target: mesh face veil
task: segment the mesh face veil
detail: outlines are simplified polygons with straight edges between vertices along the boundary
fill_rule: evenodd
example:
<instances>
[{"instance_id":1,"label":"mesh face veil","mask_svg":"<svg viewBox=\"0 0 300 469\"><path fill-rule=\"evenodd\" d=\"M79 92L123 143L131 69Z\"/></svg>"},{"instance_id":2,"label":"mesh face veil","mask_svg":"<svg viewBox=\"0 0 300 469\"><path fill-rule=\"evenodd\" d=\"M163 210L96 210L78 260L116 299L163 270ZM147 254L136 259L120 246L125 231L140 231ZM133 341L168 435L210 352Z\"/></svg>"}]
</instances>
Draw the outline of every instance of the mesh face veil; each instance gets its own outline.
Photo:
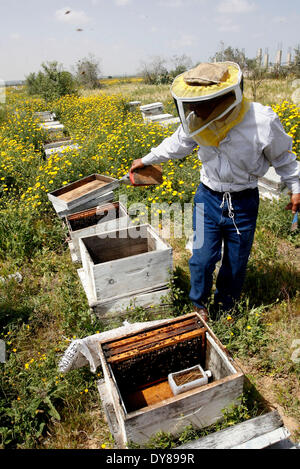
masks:
<instances>
[{"instance_id":1,"label":"mesh face veil","mask_svg":"<svg viewBox=\"0 0 300 469\"><path fill-rule=\"evenodd\" d=\"M171 87L171 92L175 102L182 125L186 135L192 137L205 129L213 122L225 116L232 109L242 102L243 97L242 84L242 73L238 64L231 62L222 62L224 63L205 64L201 64L194 69L176 77Z\"/></svg>"}]
</instances>

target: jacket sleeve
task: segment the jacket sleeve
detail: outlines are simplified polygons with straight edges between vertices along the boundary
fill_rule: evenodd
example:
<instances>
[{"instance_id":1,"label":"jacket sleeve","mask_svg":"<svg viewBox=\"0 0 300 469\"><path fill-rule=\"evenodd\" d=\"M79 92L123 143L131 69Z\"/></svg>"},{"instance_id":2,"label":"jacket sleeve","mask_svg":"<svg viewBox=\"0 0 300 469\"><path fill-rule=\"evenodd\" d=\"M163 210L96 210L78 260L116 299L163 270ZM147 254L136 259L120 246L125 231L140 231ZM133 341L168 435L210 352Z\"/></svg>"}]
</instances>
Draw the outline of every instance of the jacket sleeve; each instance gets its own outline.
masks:
<instances>
[{"instance_id":1,"label":"jacket sleeve","mask_svg":"<svg viewBox=\"0 0 300 469\"><path fill-rule=\"evenodd\" d=\"M299 178L300 166L296 159L296 155L292 152L292 138L285 132L278 116L275 113L273 118L271 121L268 142L264 149L264 153L269 162L275 169L277 173L281 178L282 182L284 182L292 193L300 193L300 182Z\"/></svg>"},{"instance_id":2,"label":"jacket sleeve","mask_svg":"<svg viewBox=\"0 0 300 469\"><path fill-rule=\"evenodd\" d=\"M156 147L151 149L151 152L142 158L143 164L147 165L166 162L170 159L181 159L189 154L197 147L197 143L191 138L187 137L183 130L181 124L176 131L169 137L163 140L163 141L160 145Z\"/></svg>"}]
</instances>

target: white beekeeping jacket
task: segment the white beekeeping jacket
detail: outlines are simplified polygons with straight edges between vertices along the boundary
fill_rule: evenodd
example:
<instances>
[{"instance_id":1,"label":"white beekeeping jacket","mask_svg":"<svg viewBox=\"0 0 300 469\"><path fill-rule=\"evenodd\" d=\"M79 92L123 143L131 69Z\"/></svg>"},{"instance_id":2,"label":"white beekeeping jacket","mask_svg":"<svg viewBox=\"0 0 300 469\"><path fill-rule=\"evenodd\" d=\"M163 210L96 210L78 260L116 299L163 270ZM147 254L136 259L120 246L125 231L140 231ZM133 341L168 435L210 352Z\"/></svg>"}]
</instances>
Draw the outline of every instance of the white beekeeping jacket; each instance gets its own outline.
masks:
<instances>
[{"instance_id":1,"label":"white beekeeping jacket","mask_svg":"<svg viewBox=\"0 0 300 469\"><path fill-rule=\"evenodd\" d=\"M292 193L300 193L299 168L295 155L292 151L292 139L284 130L278 116L270 107L256 103L252 103L242 122L233 127L218 146L200 146L198 150L198 156L202 163L200 175L200 180L213 190L221 192L237 192L245 189L257 187L257 180L267 172L270 165L274 167L281 179ZM198 146L192 137L187 137L182 127L180 125L173 135L167 138L156 148L152 148L150 153L142 158L142 162L146 165L165 162L171 159L181 159L188 155Z\"/></svg>"}]
</instances>

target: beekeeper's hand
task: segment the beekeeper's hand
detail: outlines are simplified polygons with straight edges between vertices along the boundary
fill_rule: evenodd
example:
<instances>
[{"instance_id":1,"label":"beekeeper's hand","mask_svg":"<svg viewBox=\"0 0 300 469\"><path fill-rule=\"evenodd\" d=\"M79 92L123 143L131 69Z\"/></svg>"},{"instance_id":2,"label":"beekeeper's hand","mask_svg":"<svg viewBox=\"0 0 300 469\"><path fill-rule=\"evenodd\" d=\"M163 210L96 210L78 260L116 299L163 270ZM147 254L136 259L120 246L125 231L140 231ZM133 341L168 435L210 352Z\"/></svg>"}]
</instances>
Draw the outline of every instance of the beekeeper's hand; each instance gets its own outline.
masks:
<instances>
[{"instance_id":1,"label":"beekeeper's hand","mask_svg":"<svg viewBox=\"0 0 300 469\"><path fill-rule=\"evenodd\" d=\"M296 210L300 210L300 193L295 193L297 194L291 194L291 202L284 208L287 210L292 210L293 215L294 214L298 211Z\"/></svg>"},{"instance_id":2,"label":"beekeeper's hand","mask_svg":"<svg viewBox=\"0 0 300 469\"><path fill-rule=\"evenodd\" d=\"M132 172L137 169L142 168L145 166L142 162L142 159L137 159L133 161L132 164L131 169L130 167L130 172Z\"/></svg>"}]
</instances>

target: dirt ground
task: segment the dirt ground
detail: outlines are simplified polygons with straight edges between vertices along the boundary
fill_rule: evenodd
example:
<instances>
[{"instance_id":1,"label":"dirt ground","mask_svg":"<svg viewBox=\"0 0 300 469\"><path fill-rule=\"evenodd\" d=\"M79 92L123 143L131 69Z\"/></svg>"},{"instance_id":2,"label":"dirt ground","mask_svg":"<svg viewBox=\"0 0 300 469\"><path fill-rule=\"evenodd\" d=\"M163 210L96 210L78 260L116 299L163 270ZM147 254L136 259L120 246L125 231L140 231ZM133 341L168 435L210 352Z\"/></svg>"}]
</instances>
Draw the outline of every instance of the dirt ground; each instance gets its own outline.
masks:
<instances>
[{"instance_id":1,"label":"dirt ground","mask_svg":"<svg viewBox=\"0 0 300 469\"><path fill-rule=\"evenodd\" d=\"M283 406L279 404L275 390L279 380L284 387L285 382L284 378L273 377L267 376L263 376L257 372L257 369L253 363L246 362L241 360L237 360L241 368L246 375L254 376L255 380L255 387L266 403L270 410L277 410L281 417L284 424L291 433L291 439L294 441L299 441L300 419L287 415L286 411ZM300 401L300 385L295 376L294 383L296 396ZM288 380L292 380L290 376Z\"/></svg>"}]
</instances>

